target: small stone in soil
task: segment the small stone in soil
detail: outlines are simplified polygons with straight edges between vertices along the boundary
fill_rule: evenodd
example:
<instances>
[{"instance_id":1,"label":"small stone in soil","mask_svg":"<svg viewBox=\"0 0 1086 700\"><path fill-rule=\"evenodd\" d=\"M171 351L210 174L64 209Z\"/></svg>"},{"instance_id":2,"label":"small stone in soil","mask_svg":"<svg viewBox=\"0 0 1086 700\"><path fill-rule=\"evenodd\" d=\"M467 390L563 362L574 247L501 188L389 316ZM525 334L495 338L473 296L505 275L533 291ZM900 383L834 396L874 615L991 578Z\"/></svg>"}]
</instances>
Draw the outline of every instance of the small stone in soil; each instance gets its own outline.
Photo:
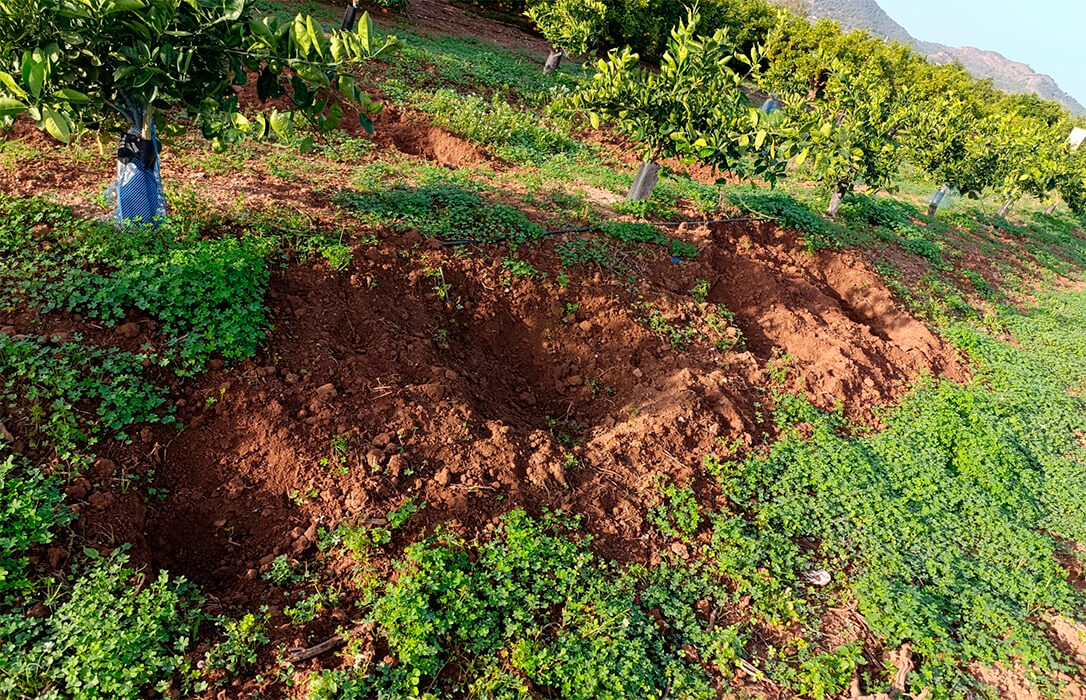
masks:
<instances>
[{"instance_id":1,"label":"small stone in soil","mask_svg":"<svg viewBox=\"0 0 1086 700\"><path fill-rule=\"evenodd\" d=\"M325 402L331 401L333 399L338 395L338 391L333 384L327 383L317 388L315 392L318 399Z\"/></svg>"}]
</instances>

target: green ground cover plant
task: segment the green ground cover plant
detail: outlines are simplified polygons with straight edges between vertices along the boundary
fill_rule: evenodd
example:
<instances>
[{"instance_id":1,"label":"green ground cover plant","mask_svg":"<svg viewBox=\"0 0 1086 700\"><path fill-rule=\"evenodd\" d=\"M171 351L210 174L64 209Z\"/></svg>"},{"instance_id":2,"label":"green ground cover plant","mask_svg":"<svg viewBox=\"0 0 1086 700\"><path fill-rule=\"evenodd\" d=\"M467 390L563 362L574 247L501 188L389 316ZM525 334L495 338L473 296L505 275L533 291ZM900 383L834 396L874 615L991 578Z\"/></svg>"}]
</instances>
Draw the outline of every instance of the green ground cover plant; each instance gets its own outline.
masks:
<instances>
[{"instance_id":1,"label":"green ground cover plant","mask_svg":"<svg viewBox=\"0 0 1086 700\"><path fill-rule=\"evenodd\" d=\"M838 248L856 243L854 235L850 230L833 221L828 220L815 210L786 192L750 186L733 186L722 188L722 195L732 205L751 214L776 220L782 227L798 231L803 234L807 247L812 250L827 248Z\"/></svg>"},{"instance_id":2,"label":"green ground cover plant","mask_svg":"<svg viewBox=\"0 0 1086 700\"><path fill-rule=\"evenodd\" d=\"M395 58L385 63L385 71L378 84L388 98L398 102L410 101L418 91L448 88L475 93L495 94L521 99L536 105L542 105L554 91L560 93L577 84L580 68L574 64L569 64L554 75L542 75L538 61L524 51L510 51L480 38L427 35L406 31L397 33L403 45Z\"/></svg>"},{"instance_id":3,"label":"green ground cover plant","mask_svg":"<svg viewBox=\"0 0 1086 700\"><path fill-rule=\"evenodd\" d=\"M1057 555L1086 532L1086 451L1077 441L1086 411L1083 400L1066 389L1081 383L1086 367L1080 352L1060 361L1063 340L1046 346L1046 341L1067 334L1082 343L1081 328L1058 326L1042 313L1035 324L1028 314L1007 320L1023 337L1033 336L1029 350L1002 343L964 324L951 327L946 332L978 364L978 376L969 386L929 380L884 417L886 431L854 438L838 416L817 411L804 400L782 395L776 419L785 436L764 455L755 455L731 470L718 470L725 493L734 504L757 503L757 520L793 537L817 537L820 554L845 574L869 626L893 647L910 640L927 661L912 681L914 691L929 687L937 697L957 697L968 682L961 665L970 660L1024 664L1039 682L1066 663L1039 631L1044 612L1080 616L1084 599L1070 584ZM1060 313L1079 319L1086 309L1086 295L1064 295Z\"/></svg>"},{"instance_id":4,"label":"green ground cover plant","mask_svg":"<svg viewBox=\"0 0 1086 700\"><path fill-rule=\"evenodd\" d=\"M214 238L201 237L212 222L180 216L167 227L134 229L120 237L110 225L76 216L71 209L41 198L0 198L0 256L6 264L0 275L11 305L20 298L42 312L61 310L82 313L113 325L133 309L144 312L157 320L180 373L201 368L213 354L233 363L251 356L262 342L267 324L263 296L269 276L267 261L278 245L274 238L225 232Z\"/></svg>"},{"instance_id":5,"label":"green ground cover plant","mask_svg":"<svg viewBox=\"0 0 1086 700\"><path fill-rule=\"evenodd\" d=\"M156 357L150 354L137 354L85 344L77 336L70 342L55 342L32 336L17 337L0 334L0 390L4 401L11 410L19 409L28 416L30 447L37 447L41 443L55 450L60 457L68 458L107 436L126 439L125 429L140 422L174 422L167 401L167 390L147 380L145 363L155 363ZM93 414L84 409L88 404L94 407Z\"/></svg>"},{"instance_id":6,"label":"green ground cover plant","mask_svg":"<svg viewBox=\"0 0 1086 700\"><path fill-rule=\"evenodd\" d=\"M553 155L560 153L586 157L592 150L570 136L570 125L551 118L543 118L530 111L517 109L498 96L486 99L473 95L463 95L450 89L441 89L428 96L418 96L415 105L429 114L435 123L488 149L498 157L513 163L524 164L539 163Z\"/></svg>"},{"instance_id":7,"label":"green ground cover plant","mask_svg":"<svg viewBox=\"0 0 1086 700\"><path fill-rule=\"evenodd\" d=\"M170 577L165 571L153 578L127 568L127 556L119 549L110 556L93 556L80 576L48 618L26 617L20 609L0 615L0 691L10 697L67 698L94 700L112 698L136 699L149 689L165 695L170 689L172 676L184 664L184 654L194 639L199 618L192 589L184 579Z\"/></svg>"},{"instance_id":8,"label":"green ground cover plant","mask_svg":"<svg viewBox=\"0 0 1086 700\"><path fill-rule=\"evenodd\" d=\"M0 604L6 606L16 604L16 597L31 586L29 560L26 552L33 547L47 544L52 541L54 528L67 522L74 516L60 504L63 498L57 478L47 476L32 468L27 468L23 460L8 455L0 464Z\"/></svg>"},{"instance_id":9,"label":"green ground cover plant","mask_svg":"<svg viewBox=\"0 0 1086 700\"><path fill-rule=\"evenodd\" d=\"M337 204L354 212L364 221L372 225L389 226L399 230L416 230L423 236L445 240L487 240L508 239L519 243L541 236L544 230L542 226L531 221L519 210L510 205L494 202L490 188L456 173L425 171L417 183L373 181L365 177L359 178L360 182L370 182L369 187L341 191L336 197Z\"/></svg>"},{"instance_id":10,"label":"green ground cover plant","mask_svg":"<svg viewBox=\"0 0 1086 700\"><path fill-rule=\"evenodd\" d=\"M704 669L682 650L684 644L698 650L702 658L727 670L742 644L738 632L725 624L709 630L684 602L723 594L707 577L672 567L618 569L596 558L572 529L577 524L554 514L535 521L520 510L507 514L491 540L474 544L441 532L408 547L395 582L387 585L375 601L371 614L399 663L321 673L312 680L314 698L342 698L420 696L434 697L452 692L491 697L523 697L530 685L569 698L615 698L657 696L669 687L677 697L715 697ZM454 661L467 671L461 674L438 674ZM656 609L664 628L647 612ZM550 624L556 614L559 625Z\"/></svg>"}]
</instances>

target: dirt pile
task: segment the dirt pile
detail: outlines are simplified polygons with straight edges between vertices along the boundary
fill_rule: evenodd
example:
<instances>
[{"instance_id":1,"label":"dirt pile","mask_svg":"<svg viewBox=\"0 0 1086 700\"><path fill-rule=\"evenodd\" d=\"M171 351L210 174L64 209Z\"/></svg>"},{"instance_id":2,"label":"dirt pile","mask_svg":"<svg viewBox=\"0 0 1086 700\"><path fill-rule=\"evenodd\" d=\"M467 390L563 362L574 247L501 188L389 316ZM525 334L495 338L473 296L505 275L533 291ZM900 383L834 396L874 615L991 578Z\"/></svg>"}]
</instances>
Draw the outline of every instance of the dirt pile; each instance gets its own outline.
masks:
<instances>
[{"instance_id":1,"label":"dirt pile","mask_svg":"<svg viewBox=\"0 0 1086 700\"><path fill-rule=\"evenodd\" d=\"M767 438L769 362L787 368L787 384L826 408L841 402L853 416L868 416L871 405L890 400L922 372L964 378L954 354L931 332L895 307L891 295L872 272L847 254L806 254L792 236L771 227L742 224L680 233L703 248L695 261L676 265L662 250L639 261L639 286L632 287L603 272L573 268L566 288L551 283L562 271L552 250L557 240L520 252L541 276L535 280L512 279L488 250L466 256L409 236L358 250L352 269L339 275L322 265L291 267L275 277L269 297L275 329L264 355L234 370L214 370L185 391L179 402L183 433L158 428L157 477L170 496L147 513L148 554L155 563L191 576L212 590L242 596L272 556L301 556L316 543L318 527L332 527L343 518L379 519L409 496L429 504L409 525L408 537L444 521L470 536L513 507L561 508L582 514L603 553L624 560L650 560L654 548L642 518L661 478L697 482L702 458L728 441L750 446ZM707 345L676 350L643 324L636 299L653 297L665 311L699 280L710 281L709 300L731 308L747 346L722 351Z\"/></svg>"}]
</instances>

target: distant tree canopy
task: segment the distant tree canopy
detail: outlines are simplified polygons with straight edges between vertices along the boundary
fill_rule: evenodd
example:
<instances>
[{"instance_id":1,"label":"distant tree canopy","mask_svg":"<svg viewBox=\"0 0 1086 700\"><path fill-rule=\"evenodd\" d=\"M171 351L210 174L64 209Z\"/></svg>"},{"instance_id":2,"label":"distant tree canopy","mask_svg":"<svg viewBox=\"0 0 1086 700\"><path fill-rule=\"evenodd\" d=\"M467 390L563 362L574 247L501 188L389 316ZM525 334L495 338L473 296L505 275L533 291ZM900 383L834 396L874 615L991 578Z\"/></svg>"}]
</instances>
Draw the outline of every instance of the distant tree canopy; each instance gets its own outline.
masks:
<instances>
[{"instance_id":1,"label":"distant tree canopy","mask_svg":"<svg viewBox=\"0 0 1086 700\"><path fill-rule=\"evenodd\" d=\"M1057 195L1075 212L1084 212L1084 157L1067 146L1067 135L1077 122L1062 105L1031 95L1009 95L994 88L990 80L975 80L959 64L935 65L905 45L886 41L863 31L842 32L837 23L823 19L813 23L765 0L706 0L698 4L699 33L718 36L734 57L726 70L734 70L737 58L752 57L747 81L788 106L772 125L750 121L760 143L779 144L774 156L787 153L808 164L811 173L831 197L829 211L834 214L842 199L858 185L877 190L892 187L903 161L911 161L941 193L951 188L968 197L991 193L1005 197L1004 214L1022 195L1051 200ZM659 60L673 28L680 25L685 8L671 0L602 0L608 9L600 46L627 47L638 60ZM719 132L685 149L672 148L682 137L662 149L707 163L704 152L730 153L732 148L749 153L746 129L733 127L726 133ZM702 95L691 85L689 95L668 88L667 98L681 104L695 104ZM730 155L712 164L734 170L745 161ZM609 106L610 117L619 125L627 118L621 104ZM671 120L659 120L661 143L668 143ZM761 174L783 175L783 164L778 163ZM941 198L933 198L932 214Z\"/></svg>"}]
</instances>

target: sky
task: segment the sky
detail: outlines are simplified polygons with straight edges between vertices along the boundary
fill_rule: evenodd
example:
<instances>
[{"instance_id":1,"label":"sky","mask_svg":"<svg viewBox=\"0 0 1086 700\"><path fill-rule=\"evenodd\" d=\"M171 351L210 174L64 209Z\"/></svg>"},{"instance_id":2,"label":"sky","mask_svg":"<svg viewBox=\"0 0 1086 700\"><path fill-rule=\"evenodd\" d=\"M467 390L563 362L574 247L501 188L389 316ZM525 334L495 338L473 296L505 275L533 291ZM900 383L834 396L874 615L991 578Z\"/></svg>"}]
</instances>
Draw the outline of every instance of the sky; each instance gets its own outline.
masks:
<instances>
[{"instance_id":1,"label":"sky","mask_svg":"<svg viewBox=\"0 0 1086 700\"><path fill-rule=\"evenodd\" d=\"M1063 90L1073 96L1080 103L1086 106L1086 0L878 0L880 6L916 39L954 46L967 46L996 51L1013 60L1029 64L1035 71L1052 76Z\"/></svg>"}]
</instances>

